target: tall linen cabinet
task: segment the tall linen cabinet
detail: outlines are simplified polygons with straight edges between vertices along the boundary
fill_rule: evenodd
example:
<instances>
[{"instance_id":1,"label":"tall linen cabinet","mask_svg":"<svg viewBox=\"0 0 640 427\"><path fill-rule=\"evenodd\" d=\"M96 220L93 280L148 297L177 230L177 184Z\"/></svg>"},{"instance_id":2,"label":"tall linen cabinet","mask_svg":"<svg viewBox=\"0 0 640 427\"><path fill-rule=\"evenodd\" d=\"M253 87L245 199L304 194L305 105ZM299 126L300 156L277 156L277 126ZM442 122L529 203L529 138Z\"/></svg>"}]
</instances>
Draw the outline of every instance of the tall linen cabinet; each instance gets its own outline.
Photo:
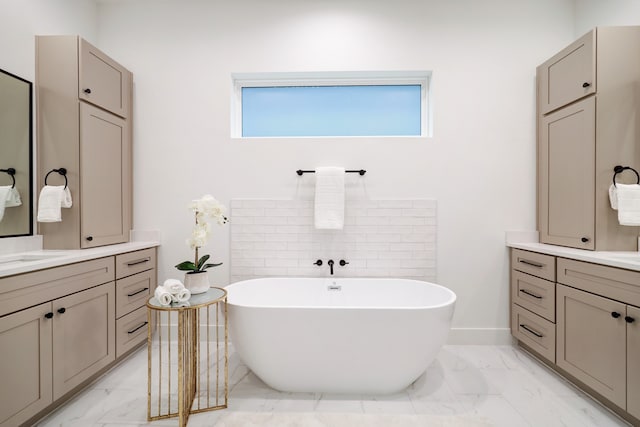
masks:
<instances>
[{"instance_id":1,"label":"tall linen cabinet","mask_svg":"<svg viewBox=\"0 0 640 427\"><path fill-rule=\"evenodd\" d=\"M132 73L105 54L78 36L36 36L36 91L38 172L37 183L38 191L45 183L45 177L48 185L68 185L72 195L73 207L62 210L62 222L38 223L38 232L43 235L44 249L79 249L128 242L132 219L132 126L131 113ZM66 176L51 171L66 168Z\"/></svg>"},{"instance_id":2,"label":"tall linen cabinet","mask_svg":"<svg viewBox=\"0 0 640 427\"><path fill-rule=\"evenodd\" d=\"M538 229L540 233L540 242L591 250L637 250L638 227L619 226L616 212L610 206L608 191L617 165L628 166L640 171L640 27L597 27L537 67L538 102ZM617 176L617 182L635 183L635 174L627 171Z\"/></svg>"}]
</instances>

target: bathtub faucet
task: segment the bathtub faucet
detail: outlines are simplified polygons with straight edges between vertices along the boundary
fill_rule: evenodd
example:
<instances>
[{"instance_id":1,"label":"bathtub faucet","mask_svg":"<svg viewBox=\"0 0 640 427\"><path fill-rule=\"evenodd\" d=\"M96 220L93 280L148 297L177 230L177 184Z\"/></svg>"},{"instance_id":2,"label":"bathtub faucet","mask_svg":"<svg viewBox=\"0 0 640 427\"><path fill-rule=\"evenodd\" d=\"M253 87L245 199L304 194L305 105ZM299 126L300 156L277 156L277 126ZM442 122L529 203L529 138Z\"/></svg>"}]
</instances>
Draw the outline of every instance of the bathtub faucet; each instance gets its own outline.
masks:
<instances>
[{"instance_id":1,"label":"bathtub faucet","mask_svg":"<svg viewBox=\"0 0 640 427\"><path fill-rule=\"evenodd\" d=\"M329 259L328 264L330 267L330 273L331 275L335 274L333 273L333 269L334 261Z\"/></svg>"}]
</instances>

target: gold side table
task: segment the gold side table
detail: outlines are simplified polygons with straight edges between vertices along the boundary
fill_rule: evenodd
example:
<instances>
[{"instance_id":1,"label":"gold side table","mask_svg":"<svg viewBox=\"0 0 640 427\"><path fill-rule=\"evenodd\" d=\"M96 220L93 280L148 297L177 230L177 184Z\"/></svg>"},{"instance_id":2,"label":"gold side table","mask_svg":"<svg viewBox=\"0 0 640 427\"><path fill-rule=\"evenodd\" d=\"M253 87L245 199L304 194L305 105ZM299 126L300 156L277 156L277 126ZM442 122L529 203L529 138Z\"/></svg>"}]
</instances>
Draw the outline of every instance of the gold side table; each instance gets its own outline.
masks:
<instances>
[{"instance_id":1,"label":"gold side table","mask_svg":"<svg viewBox=\"0 0 640 427\"><path fill-rule=\"evenodd\" d=\"M154 296L147 301L149 326L148 333L148 421L178 417L180 427L186 426L190 414L226 408L228 401L228 337L226 291L220 288L212 287L205 293L193 295L187 303L173 303L168 306L161 306Z\"/></svg>"}]
</instances>

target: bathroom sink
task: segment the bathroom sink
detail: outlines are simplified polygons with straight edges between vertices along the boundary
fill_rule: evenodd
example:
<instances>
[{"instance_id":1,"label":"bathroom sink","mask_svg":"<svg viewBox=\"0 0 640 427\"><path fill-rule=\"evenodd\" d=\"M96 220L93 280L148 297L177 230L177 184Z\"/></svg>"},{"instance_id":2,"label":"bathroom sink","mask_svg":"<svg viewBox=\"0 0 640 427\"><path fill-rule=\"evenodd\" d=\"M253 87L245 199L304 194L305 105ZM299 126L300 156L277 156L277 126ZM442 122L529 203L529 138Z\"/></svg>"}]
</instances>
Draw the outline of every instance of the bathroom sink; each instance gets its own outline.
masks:
<instances>
[{"instance_id":1,"label":"bathroom sink","mask_svg":"<svg viewBox=\"0 0 640 427\"><path fill-rule=\"evenodd\" d=\"M39 261L52 259L66 255L63 253L25 253L21 254L9 255L4 256L0 256L0 267L9 265L18 264L29 262Z\"/></svg>"},{"instance_id":2,"label":"bathroom sink","mask_svg":"<svg viewBox=\"0 0 640 427\"><path fill-rule=\"evenodd\" d=\"M636 262L640 262L640 252L632 252L630 253L617 253L619 254L614 253L608 254L607 257L610 258L617 260Z\"/></svg>"}]
</instances>

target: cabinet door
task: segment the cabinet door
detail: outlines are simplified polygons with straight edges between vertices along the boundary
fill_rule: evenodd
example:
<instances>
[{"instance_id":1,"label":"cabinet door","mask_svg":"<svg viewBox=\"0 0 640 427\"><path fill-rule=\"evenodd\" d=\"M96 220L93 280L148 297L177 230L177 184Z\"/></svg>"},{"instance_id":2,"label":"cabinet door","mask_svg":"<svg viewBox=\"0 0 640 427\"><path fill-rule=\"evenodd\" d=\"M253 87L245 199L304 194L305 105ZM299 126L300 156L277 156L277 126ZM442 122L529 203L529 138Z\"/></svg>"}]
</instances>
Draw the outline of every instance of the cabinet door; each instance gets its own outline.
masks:
<instances>
[{"instance_id":1,"label":"cabinet door","mask_svg":"<svg viewBox=\"0 0 640 427\"><path fill-rule=\"evenodd\" d=\"M539 83L539 92L538 96L541 114L545 114L595 92L596 88L596 54L595 50L596 44L596 34L595 29L579 39L538 67L537 72Z\"/></svg>"},{"instance_id":2,"label":"cabinet door","mask_svg":"<svg viewBox=\"0 0 640 427\"><path fill-rule=\"evenodd\" d=\"M84 40L79 39L79 98L105 109L119 116L127 118L129 112L129 93L131 75L129 71L102 52Z\"/></svg>"},{"instance_id":3,"label":"cabinet door","mask_svg":"<svg viewBox=\"0 0 640 427\"><path fill-rule=\"evenodd\" d=\"M626 340L625 305L621 303L558 284L557 289L557 353L556 362L558 366L621 408L626 408Z\"/></svg>"},{"instance_id":4,"label":"cabinet door","mask_svg":"<svg viewBox=\"0 0 640 427\"><path fill-rule=\"evenodd\" d=\"M131 154L129 134L126 121L90 105L81 102L80 111L81 115L80 126L81 226L81 247L86 248L124 242L128 241L129 226L127 218L130 207L130 185L131 177L130 158Z\"/></svg>"},{"instance_id":5,"label":"cabinet door","mask_svg":"<svg viewBox=\"0 0 640 427\"><path fill-rule=\"evenodd\" d=\"M54 399L59 398L115 360L115 292L114 281L106 284L58 299L53 302L54 323L53 328L53 391Z\"/></svg>"},{"instance_id":6,"label":"cabinet door","mask_svg":"<svg viewBox=\"0 0 640 427\"><path fill-rule=\"evenodd\" d=\"M627 411L633 416L640 419L640 309L636 307L627 306L627 316L631 319L626 319L631 322L627 324Z\"/></svg>"},{"instance_id":7,"label":"cabinet door","mask_svg":"<svg viewBox=\"0 0 640 427\"><path fill-rule=\"evenodd\" d=\"M540 124L538 194L538 211L540 242L584 249L594 249L595 221L595 98L592 97L541 118Z\"/></svg>"},{"instance_id":8,"label":"cabinet door","mask_svg":"<svg viewBox=\"0 0 640 427\"><path fill-rule=\"evenodd\" d=\"M51 342L52 320L45 318L46 314L51 312L51 303L46 303L0 318L0 347L1 351L0 376L2 380L0 387L0 426L6 427L19 425L33 416L52 402Z\"/></svg>"}]
</instances>

